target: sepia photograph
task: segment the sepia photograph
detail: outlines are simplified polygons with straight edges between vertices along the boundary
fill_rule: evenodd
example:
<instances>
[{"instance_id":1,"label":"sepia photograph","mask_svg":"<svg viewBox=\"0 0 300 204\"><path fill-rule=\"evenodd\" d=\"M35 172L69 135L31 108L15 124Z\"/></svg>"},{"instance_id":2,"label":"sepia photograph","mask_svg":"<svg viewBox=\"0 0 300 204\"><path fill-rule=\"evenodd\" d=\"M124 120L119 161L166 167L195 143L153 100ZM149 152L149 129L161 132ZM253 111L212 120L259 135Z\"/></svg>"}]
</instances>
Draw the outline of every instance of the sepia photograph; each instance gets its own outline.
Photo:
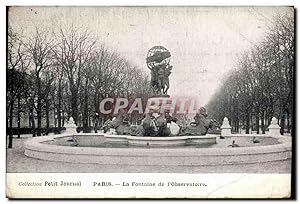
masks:
<instances>
[{"instance_id":1,"label":"sepia photograph","mask_svg":"<svg viewBox=\"0 0 300 204\"><path fill-rule=\"evenodd\" d=\"M295 18L295 8L291 6L206 6L11 6L7 8L6 93L6 170L7 174L6 193L8 198L219 198L279 198L289 199L291 195L295 134ZM55 188L62 189L59 194Z\"/></svg>"}]
</instances>

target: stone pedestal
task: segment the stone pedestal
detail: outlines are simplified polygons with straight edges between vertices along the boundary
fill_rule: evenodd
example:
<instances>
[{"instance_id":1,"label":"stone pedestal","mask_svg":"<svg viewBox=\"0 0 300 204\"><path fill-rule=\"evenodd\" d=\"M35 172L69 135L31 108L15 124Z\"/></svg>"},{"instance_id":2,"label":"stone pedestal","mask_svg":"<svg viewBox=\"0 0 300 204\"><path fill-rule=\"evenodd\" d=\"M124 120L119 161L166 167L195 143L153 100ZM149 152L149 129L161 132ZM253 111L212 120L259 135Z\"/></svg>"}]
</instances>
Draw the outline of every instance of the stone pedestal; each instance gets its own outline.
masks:
<instances>
[{"instance_id":1,"label":"stone pedestal","mask_svg":"<svg viewBox=\"0 0 300 204\"><path fill-rule=\"evenodd\" d=\"M222 124L221 129L221 136L230 136L232 135L231 131L231 127L230 125L227 117L225 117Z\"/></svg>"},{"instance_id":2,"label":"stone pedestal","mask_svg":"<svg viewBox=\"0 0 300 204\"><path fill-rule=\"evenodd\" d=\"M67 133L73 134L77 134L77 130L76 132L77 127L74 121L73 117L70 117L66 125L65 124L66 131L65 133L69 134Z\"/></svg>"},{"instance_id":3,"label":"stone pedestal","mask_svg":"<svg viewBox=\"0 0 300 204\"><path fill-rule=\"evenodd\" d=\"M273 116L270 126L268 128L269 130L268 135L273 136L279 136L281 135L280 132L281 127L278 125L278 120L274 117Z\"/></svg>"}]
</instances>

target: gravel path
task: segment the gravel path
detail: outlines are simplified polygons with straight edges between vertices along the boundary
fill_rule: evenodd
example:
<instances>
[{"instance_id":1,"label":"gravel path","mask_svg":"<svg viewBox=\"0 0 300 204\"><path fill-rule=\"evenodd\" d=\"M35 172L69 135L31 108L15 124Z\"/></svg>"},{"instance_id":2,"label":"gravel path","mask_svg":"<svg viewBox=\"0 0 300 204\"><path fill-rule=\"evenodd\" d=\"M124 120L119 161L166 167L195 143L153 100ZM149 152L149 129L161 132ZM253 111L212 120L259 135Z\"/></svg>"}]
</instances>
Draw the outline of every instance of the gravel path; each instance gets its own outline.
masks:
<instances>
[{"instance_id":1,"label":"gravel path","mask_svg":"<svg viewBox=\"0 0 300 204\"><path fill-rule=\"evenodd\" d=\"M289 160L256 164L227 165L219 166L199 166L195 167L173 166L141 166L115 165L87 164L79 164L63 162L57 162L40 160L28 157L24 155L24 141L27 139L14 139L13 148L11 149L7 149L7 172L26 173L55 173L68 173L66 172L75 173L291 173L291 161Z\"/></svg>"}]
</instances>

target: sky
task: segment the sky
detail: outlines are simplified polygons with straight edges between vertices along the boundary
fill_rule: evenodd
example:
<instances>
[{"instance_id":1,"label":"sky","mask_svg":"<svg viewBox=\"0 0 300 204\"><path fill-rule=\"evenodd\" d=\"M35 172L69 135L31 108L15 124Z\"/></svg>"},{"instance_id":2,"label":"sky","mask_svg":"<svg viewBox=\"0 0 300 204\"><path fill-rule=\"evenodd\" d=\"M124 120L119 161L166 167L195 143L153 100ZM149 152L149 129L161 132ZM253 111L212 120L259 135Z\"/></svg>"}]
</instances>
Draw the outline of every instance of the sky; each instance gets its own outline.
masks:
<instances>
[{"instance_id":1,"label":"sky","mask_svg":"<svg viewBox=\"0 0 300 204\"><path fill-rule=\"evenodd\" d=\"M109 48L119 53L150 76L150 72L146 65L146 58L148 50L155 45L161 45L167 48L171 54L170 64L174 66L170 78L170 88L168 94L173 97L178 96L197 97L201 107L207 104L212 96L221 85L223 80L235 66L237 60L242 53L261 41L266 34L274 16L280 14L291 11L288 7L11 7L9 13L9 24L17 31L22 31L25 37L30 35L36 27L50 33L61 28L69 28L72 24L89 30L94 38L103 43Z\"/></svg>"}]
</instances>

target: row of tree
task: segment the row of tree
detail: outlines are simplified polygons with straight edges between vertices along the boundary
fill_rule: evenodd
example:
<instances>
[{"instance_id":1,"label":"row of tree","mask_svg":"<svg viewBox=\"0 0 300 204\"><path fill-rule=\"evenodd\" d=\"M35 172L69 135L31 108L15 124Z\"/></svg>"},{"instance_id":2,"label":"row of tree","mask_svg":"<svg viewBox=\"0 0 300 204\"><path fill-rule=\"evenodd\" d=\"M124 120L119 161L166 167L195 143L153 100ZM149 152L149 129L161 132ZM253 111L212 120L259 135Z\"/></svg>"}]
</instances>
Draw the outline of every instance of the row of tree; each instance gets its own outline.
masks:
<instances>
[{"instance_id":1,"label":"row of tree","mask_svg":"<svg viewBox=\"0 0 300 204\"><path fill-rule=\"evenodd\" d=\"M294 87L295 83L294 78L295 63L294 36L294 16L288 15L276 16L272 25L269 29L263 41L255 46L249 51L244 53L237 63L236 67L228 76L221 87L211 100L207 106L210 116L221 122L225 116L229 118L234 131L238 132L240 128L245 128L247 134L251 128L259 133L261 128L263 135L273 116L279 118L279 124L281 127L281 133L283 134L285 128L290 132L293 117L294 105Z\"/></svg>"},{"instance_id":2,"label":"row of tree","mask_svg":"<svg viewBox=\"0 0 300 204\"><path fill-rule=\"evenodd\" d=\"M120 96L127 97L134 97L144 95L148 95L151 93L148 77L139 69L117 53L110 50L98 41L93 39L87 30L79 29L72 26L69 30L60 29L58 33L55 33L55 38L50 36L49 32L41 32L37 28L31 37L23 37L19 34L15 32L9 26L8 33L7 76L7 119L9 138L8 147L12 147L12 142L13 134L11 130L15 123L20 129L20 122L21 118L27 117L29 122L28 126L32 129L33 136L42 135L42 128L49 128L50 124L50 117L55 117L55 125L59 128L63 126L64 120L72 116L78 126L82 126L85 132L91 125L91 120L97 125L99 119L105 118L97 113L99 103L103 98Z\"/></svg>"}]
</instances>

